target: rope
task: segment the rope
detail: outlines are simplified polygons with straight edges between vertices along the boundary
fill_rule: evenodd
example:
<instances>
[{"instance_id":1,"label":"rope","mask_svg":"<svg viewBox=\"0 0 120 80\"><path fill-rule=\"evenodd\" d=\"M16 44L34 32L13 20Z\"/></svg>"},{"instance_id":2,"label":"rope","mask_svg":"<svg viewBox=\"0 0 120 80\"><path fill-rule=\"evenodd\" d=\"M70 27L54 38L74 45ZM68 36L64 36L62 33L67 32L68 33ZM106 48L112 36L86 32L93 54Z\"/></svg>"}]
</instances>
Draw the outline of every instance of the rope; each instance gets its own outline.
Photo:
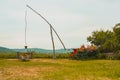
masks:
<instances>
[{"instance_id":1,"label":"rope","mask_svg":"<svg viewBox=\"0 0 120 80\"><path fill-rule=\"evenodd\" d=\"M25 46L24 46L26 50L27 48L27 6L26 8L27 2L29 0L24 0L25 4L25 9L26 7L25 12Z\"/></svg>"},{"instance_id":2,"label":"rope","mask_svg":"<svg viewBox=\"0 0 120 80\"><path fill-rule=\"evenodd\" d=\"M25 14L25 46L27 46L27 9L26 7Z\"/></svg>"}]
</instances>

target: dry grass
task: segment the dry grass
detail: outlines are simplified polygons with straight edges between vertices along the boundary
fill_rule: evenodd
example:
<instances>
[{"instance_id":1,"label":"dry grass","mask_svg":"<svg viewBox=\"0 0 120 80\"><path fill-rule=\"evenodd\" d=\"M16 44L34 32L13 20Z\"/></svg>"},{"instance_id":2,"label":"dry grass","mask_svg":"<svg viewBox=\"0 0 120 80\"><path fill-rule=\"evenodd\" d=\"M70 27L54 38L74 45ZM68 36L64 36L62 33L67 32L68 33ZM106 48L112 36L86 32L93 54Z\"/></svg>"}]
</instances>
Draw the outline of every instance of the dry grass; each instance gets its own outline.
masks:
<instances>
[{"instance_id":1,"label":"dry grass","mask_svg":"<svg viewBox=\"0 0 120 80\"><path fill-rule=\"evenodd\" d=\"M55 59L57 60L49 59L34 59L30 61L26 62L18 61L20 60L10 59L3 59L5 60L0 60L0 80L119 80L120 74L119 76L120 70L120 66L119 61L99 60L87 61L79 61L64 59Z\"/></svg>"},{"instance_id":2,"label":"dry grass","mask_svg":"<svg viewBox=\"0 0 120 80\"><path fill-rule=\"evenodd\" d=\"M43 73L46 72L50 73L54 71L52 70L56 70L52 68L54 67L31 67L27 68L23 67L17 67L19 66L16 67L4 68L3 72L1 72L1 76L2 74L1 79L2 80L7 80L11 79L12 80L13 77L13 79L18 77L21 78L26 77L30 78L29 77L37 78L41 77L42 78L43 77Z\"/></svg>"}]
</instances>

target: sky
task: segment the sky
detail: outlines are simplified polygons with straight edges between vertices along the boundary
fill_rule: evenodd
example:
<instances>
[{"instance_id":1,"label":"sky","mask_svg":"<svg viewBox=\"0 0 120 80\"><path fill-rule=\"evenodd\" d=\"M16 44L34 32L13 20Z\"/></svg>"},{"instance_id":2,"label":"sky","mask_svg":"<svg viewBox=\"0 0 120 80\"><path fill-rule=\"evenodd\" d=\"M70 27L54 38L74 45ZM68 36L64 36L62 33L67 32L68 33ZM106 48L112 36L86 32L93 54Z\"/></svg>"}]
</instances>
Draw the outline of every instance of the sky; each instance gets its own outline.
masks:
<instances>
[{"instance_id":1,"label":"sky","mask_svg":"<svg viewBox=\"0 0 120 80\"><path fill-rule=\"evenodd\" d=\"M66 47L67 48L78 48L82 45L84 44L86 45L90 43L88 42L87 41L87 37L91 35L93 31L99 30L102 29L107 30L112 30L115 24L119 23L120 21L120 0L0 0L0 46L6 47L9 48L24 48L25 42L25 10L27 9L27 44L29 48L37 48L52 49L52 46L50 34L50 28L48 24L40 17L28 8L25 7L27 3L29 5L43 16L51 23L57 32L60 36ZM54 35L55 45L57 49L63 48L55 34Z\"/></svg>"}]
</instances>

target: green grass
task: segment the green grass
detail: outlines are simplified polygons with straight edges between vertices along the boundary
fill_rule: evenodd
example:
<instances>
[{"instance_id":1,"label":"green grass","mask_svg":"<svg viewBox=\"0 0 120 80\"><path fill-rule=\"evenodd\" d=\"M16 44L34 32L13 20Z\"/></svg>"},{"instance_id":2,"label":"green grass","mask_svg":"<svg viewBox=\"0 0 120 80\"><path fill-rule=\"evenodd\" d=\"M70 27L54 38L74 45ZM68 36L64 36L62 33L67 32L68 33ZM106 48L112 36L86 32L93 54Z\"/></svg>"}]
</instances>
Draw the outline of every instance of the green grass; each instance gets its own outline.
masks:
<instances>
[{"instance_id":1,"label":"green grass","mask_svg":"<svg viewBox=\"0 0 120 80\"><path fill-rule=\"evenodd\" d=\"M33 59L29 61L23 62L19 60L13 59L0 59L0 80L120 80L120 61L118 60L91 60L81 61L65 59L54 59L56 60L50 59Z\"/></svg>"},{"instance_id":2,"label":"green grass","mask_svg":"<svg viewBox=\"0 0 120 80\"><path fill-rule=\"evenodd\" d=\"M17 57L17 53L0 53L0 58L16 58Z\"/></svg>"},{"instance_id":3,"label":"green grass","mask_svg":"<svg viewBox=\"0 0 120 80\"><path fill-rule=\"evenodd\" d=\"M53 54L51 53L46 54L48 53L33 53L33 56L31 57L36 58L53 58ZM0 53L0 58L4 59L2 58L7 59L13 58L11 59L16 58L17 58L17 53ZM63 53L65 54L61 53L57 53L56 56L58 58L63 58L66 59L64 58L69 58L69 53Z\"/></svg>"}]
</instances>

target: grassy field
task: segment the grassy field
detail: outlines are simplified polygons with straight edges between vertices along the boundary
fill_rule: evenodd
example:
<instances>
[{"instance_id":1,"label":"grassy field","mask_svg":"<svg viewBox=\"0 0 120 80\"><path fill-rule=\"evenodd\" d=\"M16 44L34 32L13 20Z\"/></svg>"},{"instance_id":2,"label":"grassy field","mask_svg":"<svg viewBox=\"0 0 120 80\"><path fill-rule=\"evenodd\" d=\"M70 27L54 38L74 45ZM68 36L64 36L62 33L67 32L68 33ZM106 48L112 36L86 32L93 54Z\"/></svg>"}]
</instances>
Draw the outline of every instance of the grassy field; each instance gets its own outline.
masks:
<instances>
[{"instance_id":1,"label":"grassy field","mask_svg":"<svg viewBox=\"0 0 120 80\"><path fill-rule=\"evenodd\" d=\"M29 61L25 62L19 61L21 60L13 59L0 59L0 80L120 80L120 61L118 60L91 60L81 61L65 59L54 59L56 60L50 59L33 59Z\"/></svg>"}]
</instances>

